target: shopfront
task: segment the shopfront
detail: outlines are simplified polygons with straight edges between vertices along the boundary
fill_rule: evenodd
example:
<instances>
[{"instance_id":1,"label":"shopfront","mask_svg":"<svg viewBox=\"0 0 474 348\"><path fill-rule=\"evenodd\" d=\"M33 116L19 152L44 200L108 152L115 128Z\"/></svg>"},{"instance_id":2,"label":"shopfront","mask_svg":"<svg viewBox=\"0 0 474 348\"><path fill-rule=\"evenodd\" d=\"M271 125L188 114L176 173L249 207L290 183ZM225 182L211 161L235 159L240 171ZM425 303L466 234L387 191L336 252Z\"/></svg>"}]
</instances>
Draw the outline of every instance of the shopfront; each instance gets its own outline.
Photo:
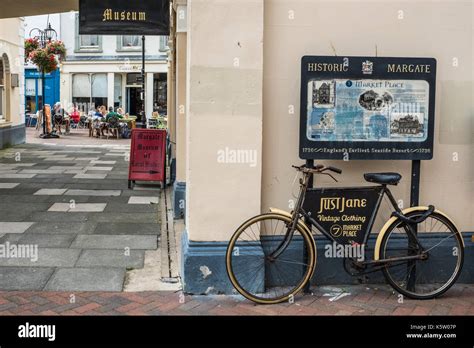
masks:
<instances>
[{"instance_id":1,"label":"shopfront","mask_svg":"<svg viewBox=\"0 0 474 348\"><path fill-rule=\"evenodd\" d=\"M43 99L42 92L42 74L35 69L26 69L25 71L25 111L27 115L36 113L42 106ZM45 74L45 95L46 93L45 103L52 106L59 101L60 91L59 92L60 82L60 71L57 70L52 73Z\"/></svg>"}]
</instances>

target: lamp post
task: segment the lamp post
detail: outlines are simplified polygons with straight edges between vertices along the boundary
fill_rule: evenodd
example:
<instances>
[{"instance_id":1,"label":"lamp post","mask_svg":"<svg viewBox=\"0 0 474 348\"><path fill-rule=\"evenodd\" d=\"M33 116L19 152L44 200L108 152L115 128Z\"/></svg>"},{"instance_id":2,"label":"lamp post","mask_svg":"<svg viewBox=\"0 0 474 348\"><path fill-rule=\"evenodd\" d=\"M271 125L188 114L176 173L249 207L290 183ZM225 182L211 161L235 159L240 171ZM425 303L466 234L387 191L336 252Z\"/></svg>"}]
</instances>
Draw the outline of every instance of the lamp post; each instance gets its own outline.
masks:
<instances>
[{"instance_id":1,"label":"lamp post","mask_svg":"<svg viewBox=\"0 0 474 348\"><path fill-rule=\"evenodd\" d=\"M51 42L54 38L55 41L57 38L57 32L52 28L49 22L46 29L42 30L38 28L32 29L29 34L30 38L34 38L38 41L39 45L42 49L46 48L47 44ZM46 126L46 117L45 98L46 100L45 91L45 73L44 68L41 69L42 89L42 106L43 134L40 135L40 138L47 139L55 138L59 138L59 136L51 133L47 133ZM35 31L38 35L32 35Z\"/></svg>"}]
</instances>

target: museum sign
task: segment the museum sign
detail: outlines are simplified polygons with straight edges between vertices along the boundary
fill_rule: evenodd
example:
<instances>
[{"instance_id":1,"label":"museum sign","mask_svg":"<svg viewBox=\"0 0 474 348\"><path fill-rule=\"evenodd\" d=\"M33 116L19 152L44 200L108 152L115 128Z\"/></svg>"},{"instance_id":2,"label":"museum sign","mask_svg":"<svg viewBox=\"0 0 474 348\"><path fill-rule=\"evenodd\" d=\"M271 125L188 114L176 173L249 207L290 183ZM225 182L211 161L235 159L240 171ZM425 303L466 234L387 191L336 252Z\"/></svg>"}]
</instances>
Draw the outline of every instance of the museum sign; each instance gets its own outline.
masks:
<instances>
[{"instance_id":1,"label":"museum sign","mask_svg":"<svg viewBox=\"0 0 474 348\"><path fill-rule=\"evenodd\" d=\"M166 36L170 34L170 0L143 0L139 1L121 0L80 0L79 24L79 34L84 35L90 34L97 35L162 35Z\"/></svg>"}]
</instances>

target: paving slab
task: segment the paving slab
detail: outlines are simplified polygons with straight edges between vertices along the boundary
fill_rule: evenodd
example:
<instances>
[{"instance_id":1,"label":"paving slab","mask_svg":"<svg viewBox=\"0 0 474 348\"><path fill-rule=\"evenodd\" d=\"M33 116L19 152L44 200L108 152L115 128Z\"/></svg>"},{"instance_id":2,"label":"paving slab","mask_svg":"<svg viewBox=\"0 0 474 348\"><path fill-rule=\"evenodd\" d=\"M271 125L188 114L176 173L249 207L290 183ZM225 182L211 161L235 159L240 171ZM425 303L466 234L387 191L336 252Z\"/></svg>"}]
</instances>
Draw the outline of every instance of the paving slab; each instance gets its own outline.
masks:
<instances>
[{"instance_id":1,"label":"paving slab","mask_svg":"<svg viewBox=\"0 0 474 348\"><path fill-rule=\"evenodd\" d=\"M157 249L157 236L153 235L95 235L78 235L72 244L70 248L87 249L126 249L124 248L145 250L146 249Z\"/></svg>"},{"instance_id":2,"label":"paving slab","mask_svg":"<svg viewBox=\"0 0 474 348\"><path fill-rule=\"evenodd\" d=\"M0 183L0 189L12 189L18 186L19 185L21 184L19 183Z\"/></svg>"},{"instance_id":3,"label":"paving slab","mask_svg":"<svg viewBox=\"0 0 474 348\"><path fill-rule=\"evenodd\" d=\"M53 248L42 248L38 247L37 254L38 259L35 261L30 258L25 257L21 258L17 257L15 258L11 257L7 258L0 258L0 266L27 267L73 267L79 257L80 251L79 249Z\"/></svg>"},{"instance_id":4,"label":"paving slab","mask_svg":"<svg viewBox=\"0 0 474 348\"><path fill-rule=\"evenodd\" d=\"M79 203L72 205L69 203L55 203L47 210L50 212L103 212L106 207L107 203Z\"/></svg>"},{"instance_id":5,"label":"paving slab","mask_svg":"<svg viewBox=\"0 0 474 348\"><path fill-rule=\"evenodd\" d=\"M156 223L121 223L113 222L115 223L98 224L93 234L114 235L131 235L135 233L142 235L156 235L160 234L160 225Z\"/></svg>"},{"instance_id":6,"label":"paving slab","mask_svg":"<svg viewBox=\"0 0 474 348\"><path fill-rule=\"evenodd\" d=\"M122 291L125 275L125 270L118 268L95 268L61 268L56 271L46 285L44 290L53 291Z\"/></svg>"},{"instance_id":7,"label":"paving slab","mask_svg":"<svg viewBox=\"0 0 474 348\"><path fill-rule=\"evenodd\" d=\"M42 290L50 278L54 271L54 268L34 268L12 267L0 267L0 290L6 290L10 291L14 290L29 291Z\"/></svg>"},{"instance_id":8,"label":"paving slab","mask_svg":"<svg viewBox=\"0 0 474 348\"><path fill-rule=\"evenodd\" d=\"M88 190L74 189L70 189L66 191L65 195L78 196L120 196L122 192L121 190Z\"/></svg>"},{"instance_id":9,"label":"paving slab","mask_svg":"<svg viewBox=\"0 0 474 348\"><path fill-rule=\"evenodd\" d=\"M94 160L89 163L93 164L108 165L113 165L117 163L117 161L108 161L98 160Z\"/></svg>"},{"instance_id":10,"label":"paving slab","mask_svg":"<svg viewBox=\"0 0 474 348\"><path fill-rule=\"evenodd\" d=\"M95 166L89 166L85 168L85 170L90 171L110 171L114 168L112 167Z\"/></svg>"},{"instance_id":11,"label":"paving slab","mask_svg":"<svg viewBox=\"0 0 474 348\"><path fill-rule=\"evenodd\" d=\"M29 215L28 214L28 219L32 221L39 222L81 222L81 221L85 222L92 219L92 213L81 213L79 212L72 214L68 212L35 212Z\"/></svg>"},{"instance_id":12,"label":"paving slab","mask_svg":"<svg viewBox=\"0 0 474 348\"><path fill-rule=\"evenodd\" d=\"M27 234L37 234L35 233L44 234L69 234L73 235L78 234L87 234L92 233L96 230L97 223L89 222L58 222L54 221L42 222L38 222L33 225L24 232Z\"/></svg>"},{"instance_id":13,"label":"paving slab","mask_svg":"<svg viewBox=\"0 0 474 348\"><path fill-rule=\"evenodd\" d=\"M34 195L51 195L55 196L56 195L60 195L64 194L67 190L68 189L62 188L58 189L41 189L34 193Z\"/></svg>"},{"instance_id":14,"label":"paving slab","mask_svg":"<svg viewBox=\"0 0 474 348\"><path fill-rule=\"evenodd\" d=\"M77 174L73 177L76 179L96 179L100 180L101 179L105 179L107 175L108 174ZM0 177L1 179L1 175Z\"/></svg>"},{"instance_id":15,"label":"paving slab","mask_svg":"<svg viewBox=\"0 0 474 348\"><path fill-rule=\"evenodd\" d=\"M76 264L76 267L92 267L96 266L119 267L130 269L135 268L142 268L144 264L144 250L131 250L127 252L123 250L98 250L83 250Z\"/></svg>"},{"instance_id":16,"label":"paving slab","mask_svg":"<svg viewBox=\"0 0 474 348\"><path fill-rule=\"evenodd\" d=\"M32 233L21 234L21 237L18 241L19 244L36 245L43 248L68 248L76 237L76 234L64 234L54 233L48 234L42 233L38 233L30 234Z\"/></svg>"},{"instance_id":17,"label":"paving slab","mask_svg":"<svg viewBox=\"0 0 474 348\"><path fill-rule=\"evenodd\" d=\"M42 169L44 170L38 169L25 169L21 171L20 174L62 174L63 172L63 170L51 169Z\"/></svg>"},{"instance_id":18,"label":"paving slab","mask_svg":"<svg viewBox=\"0 0 474 348\"><path fill-rule=\"evenodd\" d=\"M33 222L0 222L0 234L4 234L8 233L12 234L13 233L23 233L35 223Z\"/></svg>"},{"instance_id":19,"label":"paving slab","mask_svg":"<svg viewBox=\"0 0 474 348\"><path fill-rule=\"evenodd\" d=\"M11 244L16 244L22 238L23 234L14 234L6 233L8 234L0 235L0 244L6 244L7 242Z\"/></svg>"},{"instance_id":20,"label":"paving slab","mask_svg":"<svg viewBox=\"0 0 474 348\"><path fill-rule=\"evenodd\" d=\"M0 174L0 179L30 179L36 176L36 174L22 174L18 173L20 174Z\"/></svg>"},{"instance_id":21,"label":"paving slab","mask_svg":"<svg viewBox=\"0 0 474 348\"><path fill-rule=\"evenodd\" d=\"M156 196L131 196L129 199L128 204L158 204L159 200L160 199Z\"/></svg>"},{"instance_id":22,"label":"paving slab","mask_svg":"<svg viewBox=\"0 0 474 348\"><path fill-rule=\"evenodd\" d=\"M89 220L101 223L108 223L112 221L115 222L127 222L125 223L133 222L140 223L144 222L153 223L158 223L158 214L155 212L151 213L129 212L123 212L119 214L115 212L105 212L98 214L90 214L88 217Z\"/></svg>"},{"instance_id":23,"label":"paving slab","mask_svg":"<svg viewBox=\"0 0 474 348\"><path fill-rule=\"evenodd\" d=\"M78 161L89 161L89 162L94 160L98 160L100 158L96 157L76 157L75 160Z\"/></svg>"}]
</instances>

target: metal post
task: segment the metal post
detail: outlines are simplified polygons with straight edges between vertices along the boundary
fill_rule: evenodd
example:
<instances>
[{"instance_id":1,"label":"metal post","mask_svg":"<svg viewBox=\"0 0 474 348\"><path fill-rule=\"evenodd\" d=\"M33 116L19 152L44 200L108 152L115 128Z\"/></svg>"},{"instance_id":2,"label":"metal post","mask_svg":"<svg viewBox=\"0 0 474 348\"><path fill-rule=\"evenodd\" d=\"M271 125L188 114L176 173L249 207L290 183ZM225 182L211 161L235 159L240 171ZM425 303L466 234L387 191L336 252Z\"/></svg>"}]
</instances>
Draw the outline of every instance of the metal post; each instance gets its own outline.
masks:
<instances>
[{"instance_id":1,"label":"metal post","mask_svg":"<svg viewBox=\"0 0 474 348\"><path fill-rule=\"evenodd\" d=\"M411 188L410 203L410 207L417 206L419 205L419 195L420 183L421 161L419 160L413 160L412 162L411 177Z\"/></svg>"},{"instance_id":2,"label":"metal post","mask_svg":"<svg viewBox=\"0 0 474 348\"><path fill-rule=\"evenodd\" d=\"M421 160L412 160L411 177L411 182L410 203L410 207L419 206L420 175L421 169ZM410 290L414 290L415 286L416 274L416 261L412 261L407 263L407 269L410 273L408 280L407 288ZM409 247L416 248L417 244L415 240L408 235L408 241ZM415 224L411 226L416 236L417 232L417 225ZM410 251L409 255L413 254Z\"/></svg>"},{"instance_id":3,"label":"metal post","mask_svg":"<svg viewBox=\"0 0 474 348\"><path fill-rule=\"evenodd\" d=\"M304 256L303 262L305 265L303 271L304 272L306 272L307 268L306 263L307 265L308 259L307 250L305 246L304 251ZM307 283L303 289L304 293L311 293L310 288L311 278ZM308 189L313 188L313 185L314 177L311 173L308 182ZM314 160L306 160L306 167L309 168L314 168ZM305 223L309 226L311 226L310 222L306 219L305 218Z\"/></svg>"},{"instance_id":4,"label":"metal post","mask_svg":"<svg viewBox=\"0 0 474 348\"><path fill-rule=\"evenodd\" d=\"M43 124L43 136L46 136L46 121L45 96L45 73L43 68L42 71L42 110L43 116L42 114Z\"/></svg>"},{"instance_id":5,"label":"metal post","mask_svg":"<svg viewBox=\"0 0 474 348\"><path fill-rule=\"evenodd\" d=\"M147 128L146 116L145 109L145 98L145 87L145 37L143 34L142 39L142 68L141 73L142 81L142 89L141 93L142 105L142 112L141 116L142 128Z\"/></svg>"}]
</instances>

